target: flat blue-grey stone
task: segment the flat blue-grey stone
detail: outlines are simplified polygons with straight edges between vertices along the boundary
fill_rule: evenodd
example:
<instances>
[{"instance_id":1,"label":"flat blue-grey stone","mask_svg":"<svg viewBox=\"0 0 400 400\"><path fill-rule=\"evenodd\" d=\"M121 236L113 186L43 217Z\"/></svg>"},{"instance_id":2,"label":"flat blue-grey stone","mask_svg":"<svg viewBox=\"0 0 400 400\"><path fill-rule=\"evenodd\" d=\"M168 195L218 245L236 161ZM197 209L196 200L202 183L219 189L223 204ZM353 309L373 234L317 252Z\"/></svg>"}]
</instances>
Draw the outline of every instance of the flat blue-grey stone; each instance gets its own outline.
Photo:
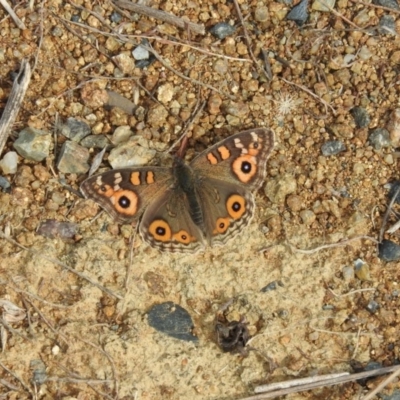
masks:
<instances>
[{"instance_id":1,"label":"flat blue-grey stone","mask_svg":"<svg viewBox=\"0 0 400 400\"><path fill-rule=\"evenodd\" d=\"M172 302L167 302L155 305L148 311L148 319L149 325L158 331L177 339L187 341L197 342L198 338L192 333L193 327L193 322L189 313L179 305Z\"/></svg>"},{"instance_id":2,"label":"flat blue-grey stone","mask_svg":"<svg viewBox=\"0 0 400 400\"><path fill-rule=\"evenodd\" d=\"M400 246L393 242L389 240L384 239L379 245L378 248L379 248L378 257L384 261L390 262L391 261L396 261L400 259Z\"/></svg>"},{"instance_id":3,"label":"flat blue-grey stone","mask_svg":"<svg viewBox=\"0 0 400 400\"><path fill-rule=\"evenodd\" d=\"M19 134L17 139L14 143L13 146L20 156L26 159L34 161L42 161L49 156L50 146L52 140L51 135L47 132L33 128L29 127L22 130Z\"/></svg>"}]
</instances>

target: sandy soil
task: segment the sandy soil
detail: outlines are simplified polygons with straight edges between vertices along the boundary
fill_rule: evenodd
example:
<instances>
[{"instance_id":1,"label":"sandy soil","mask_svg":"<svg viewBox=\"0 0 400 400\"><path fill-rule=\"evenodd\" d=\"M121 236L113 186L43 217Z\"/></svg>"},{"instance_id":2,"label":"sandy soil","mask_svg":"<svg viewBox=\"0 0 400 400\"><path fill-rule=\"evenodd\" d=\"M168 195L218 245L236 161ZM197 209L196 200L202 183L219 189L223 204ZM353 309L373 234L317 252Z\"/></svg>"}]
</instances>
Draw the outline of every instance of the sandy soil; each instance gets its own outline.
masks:
<instances>
[{"instance_id":1,"label":"sandy soil","mask_svg":"<svg viewBox=\"0 0 400 400\"><path fill-rule=\"evenodd\" d=\"M25 56L36 66L26 98L4 152L10 151L18 132L28 126L53 132L57 114L62 121L71 116L86 121L97 135L111 135L117 126L127 125L149 141L149 147L166 148L176 141L185 122L194 112L198 98L207 105L189 129L189 158L227 135L255 126L270 126L276 133L276 146L267 167L267 182L257 194L257 214L249 227L226 246L195 255L166 255L148 247L135 235L130 262L132 226L119 226L105 213L94 219L100 208L69 191L62 183L77 189L85 176L58 173L55 160L65 138L60 135L48 158L41 163L19 159L17 175L9 175L11 192L0 192L0 228L11 240L0 239L0 295L28 313L21 322L9 322L3 331L0 375L8 384L0 383L0 392L8 399L240 399L250 396L259 384L340 371L352 371L351 359L365 365L372 360L386 366L397 363L399 350L399 262L385 263L378 259L375 242L358 238L340 246L305 254L294 249L310 249L363 235L377 238L388 200L384 184L398 178L396 129L392 129L392 145L377 152L367 140L371 129L395 124L392 112L398 106L399 36L378 34L374 28L384 14L392 15L398 27L398 13L342 0L335 5L336 14L311 10L308 22L302 29L284 18L290 7L278 2L240 4L258 66L252 64L247 43L233 4L221 2L178 1L148 4L209 28L221 20L237 24L236 34L220 41L208 34L189 36L187 31L138 14L112 23L113 6L107 2L73 4L56 1L18 5L15 10L28 28L20 31L1 7L0 12L0 102L5 104L12 86L11 76ZM147 312L155 304L173 300L191 314L198 343L180 341L158 332L148 325ZM215 320L219 308L233 299L225 315L232 321L245 315L252 338L250 355L223 353L216 343ZM113 56L128 56L145 35L166 64L156 61L146 69L134 68L124 75ZM106 88L121 94L146 110L144 119L94 104L87 92ZM292 395L290 399L355 399L379 383L382 377L363 386L353 383ZM50 219L78 223L79 231L73 239L47 238L35 233L42 220ZM355 105L364 107L372 119L367 127L358 128L350 111ZM324 158L320 147L331 139L343 141L346 151ZM267 50L273 80L262 75L261 49ZM358 258L366 263L361 273L346 275ZM158 88L172 88L172 99L162 96ZM261 293L262 288L278 280L277 289ZM367 310L373 300L379 305L375 313ZM260 7L265 6L268 17L262 21ZM387 395L398 386L396 382L384 390ZM79 16L80 27L70 21L73 15ZM130 35L125 42L115 32ZM168 65L190 79L177 75Z\"/></svg>"}]
</instances>

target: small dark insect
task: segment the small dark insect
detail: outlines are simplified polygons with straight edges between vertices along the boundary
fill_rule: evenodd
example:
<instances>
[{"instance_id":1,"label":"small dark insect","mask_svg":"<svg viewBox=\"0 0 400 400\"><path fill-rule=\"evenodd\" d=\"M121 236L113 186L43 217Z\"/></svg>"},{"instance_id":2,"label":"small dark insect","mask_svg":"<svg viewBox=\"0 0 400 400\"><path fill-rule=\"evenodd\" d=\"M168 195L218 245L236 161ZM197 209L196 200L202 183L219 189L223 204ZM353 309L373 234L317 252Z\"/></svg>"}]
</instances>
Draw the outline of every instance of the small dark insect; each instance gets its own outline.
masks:
<instances>
[{"instance_id":1,"label":"small dark insect","mask_svg":"<svg viewBox=\"0 0 400 400\"><path fill-rule=\"evenodd\" d=\"M239 353L244 356L248 355L247 349L245 348L247 343L251 337L244 317L240 317L240 321L232 321L228 322L224 316L224 321L219 321L216 323L217 343L221 347L223 351L228 352L235 353Z\"/></svg>"}]
</instances>

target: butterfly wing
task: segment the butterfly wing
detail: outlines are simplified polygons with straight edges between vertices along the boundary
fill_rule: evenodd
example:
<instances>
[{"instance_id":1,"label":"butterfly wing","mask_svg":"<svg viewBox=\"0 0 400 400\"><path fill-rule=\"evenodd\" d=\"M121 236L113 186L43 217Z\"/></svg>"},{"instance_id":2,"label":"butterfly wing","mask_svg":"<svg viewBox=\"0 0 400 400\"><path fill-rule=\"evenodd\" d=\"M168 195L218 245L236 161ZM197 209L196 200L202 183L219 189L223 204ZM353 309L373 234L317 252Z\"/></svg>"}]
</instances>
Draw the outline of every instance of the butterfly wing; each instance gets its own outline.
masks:
<instances>
[{"instance_id":1,"label":"butterfly wing","mask_svg":"<svg viewBox=\"0 0 400 400\"><path fill-rule=\"evenodd\" d=\"M126 223L135 222L140 218L144 211L150 204L173 184L173 177L171 169L166 168L148 167L140 167L138 168L131 168L112 170L106 172L89 178L84 181L81 186L81 190L85 197L92 199L105 209L114 219L120 223Z\"/></svg>"},{"instance_id":2,"label":"butterfly wing","mask_svg":"<svg viewBox=\"0 0 400 400\"><path fill-rule=\"evenodd\" d=\"M258 188L265 179L266 171L266 163L274 144L274 134L270 129L258 128L239 133L224 140L211 147L194 159L190 165L197 174L196 194L201 205L203 215L206 239L209 245L223 245L249 224L254 214L255 202L252 192Z\"/></svg>"}]
</instances>

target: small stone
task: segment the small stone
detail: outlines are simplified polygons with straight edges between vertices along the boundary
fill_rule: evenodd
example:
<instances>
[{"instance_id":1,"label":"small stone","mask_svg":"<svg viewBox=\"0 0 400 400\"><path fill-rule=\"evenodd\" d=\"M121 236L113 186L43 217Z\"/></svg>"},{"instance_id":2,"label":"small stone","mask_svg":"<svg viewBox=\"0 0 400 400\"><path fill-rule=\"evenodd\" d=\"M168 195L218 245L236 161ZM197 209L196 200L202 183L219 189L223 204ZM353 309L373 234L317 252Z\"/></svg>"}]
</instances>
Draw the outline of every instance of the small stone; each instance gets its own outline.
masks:
<instances>
[{"instance_id":1,"label":"small stone","mask_svg":"<svg viewBox=\"0 0 400 400\"><path fill-rule=\"evenodd\" d=\"M395 181L384 186L389 189L388 198L388 200L391 201L393 197L396 193L399 188L400 184L400 181ZM398 204L400 204L400 193L398 193L395 202Z\"/></svg>"},{"instance_id":2,"label":"small stone","mask_svg":"<svg viewBox=\"0 0 400 400\"><path fill-rule=\"evenodd\" d=\"M370 118L368 113L366 109L362 107L356 107L352 108L350 112L352 115L358 128L362 128L367 127L370 123Z\"/></svg>"},{"instance_id":3,"label":"small stone","mask_svg":"<svg viewBox=\"0 0 400 400\"><path fill-rule=\"evenodd\" d=\"M112 143L116 145L127 141L133 134L132 129L131 131L130 126L126 125L124 125L116 128L113 133L112 138Z\"/></svg>"},{"instance_id":4,"label":"small stone","mask_svg":"<svg viewBox=\"0 0 400 400\"><path fill-rule=\"evenodd\" d=\"M18 156L16 152L12 151L10 151L5 154L3 158L0 162L0 167L2 170L4 174L14 174L17 172Z\"/></svg>"},{"instance_id":5,"label":"small stone","mask_svg":"<svg viewBox=\"0 0 400 400\"><path fill-rule=\"evenodd\" d=\"M390 262L391 261L398 261L400 258L400 246L393 242L389 240L384 239L379 245L378 248L379 248L378 257L384 261Z\"/></svg>"},{"instance_id":6,"label":"small stone","mask_svg":"<svg viewBox=\"0 0 400 400\"><path fill-rule=\"evenodd\" d=\"M392 35L397 35L396 30L396 26L394 17L390 15L383 15L379 22L378 32L381 34Z\"/></svg>"},{"instance_id":7,"label":"small stone","mask_svg":"<svg viewBox=\"0 0 400 400\"><path fill-rule=\"evenodd\" d=\"M342 268L342 272L343 278L346 282L350 282L350 281L354 280L355 276L355 272L353 267L349 266L346 266Z\"/></svg>"},{"instance_id":8,"label":"small stone","mask_svg":"<svg viewBox=\"0 0 400 400\"><path fill-rule=\"evenodd\" d=\"M368 311L372 314L376 313L376 312L379 308L379 304L375 301L373 300L369 302L366 307L367 311Z\"/></svg>"},{"instance_id":9,"label":"small stone","mask_svg":"<svg viewBox=\"0 0 400 400\"><path fill-rule=\"evenodd\" d=\"M221 113L220 107L222 103L222 101L221 97L217 94L214 94L210 96L207 103L208 112L213 115L217 115Z\"/></svg>"},{"instance_id":10,"label":"small stone","mask_svg":"<svg viewBox=\"0 0 400 400\"><path fill-rule=\"evenodd\" d=\"M80 146L87 148L93 148L102 149L110 145L110 141L109 140L106 136L102 135L90 135L86 137L80 142Z\"/></svg>"},{"instance_id":11,"label":"small stone","mask_svg":"<svg viewBox=\"0 0 400 400\"><path fill-rule=\"evenodd\" d=\"M366 264L362 262L360 263L355 263L355 274L359 280L360 279L362 281L370 281L371 279L369 266Z\"/></svg>"},{"instance_id":12,"label":"small stone","mask_svg":"<svg viewBox=\"0 0 400 400\"><path fill-rule=\"evenodd\" d=\"M398 147L400 144L400 109L398 108L392 111L390 115L389 120L386 126L387 130L389 131L390 139L391 143L393 147Z\"/></svg>"},{"instance_id":13,"label":"small stone","mask_svg":"<svg viewBox=\"0 0 400 400\"><path fill-rule=\"evenodd\" d=\"M264 22L268 20L269 18L269 12L267 7L263 6L256 8L255 13L255 20L259 22ZM307 1L309 0L305 0Z\"/></svg>"},{"instance_id":14,"label":"small stone","mask_svg":"<svg viewBox=\"0 0 400 400\"><path fill-rule=\"evenodd\" d=\"M312 9L316 11L329 12L334 8L336 0L315 0L312 5Z\"/></svg>"},{"instance_id":15,"label":"small stone","mask_svg":"<svg viewBox=\"0 0 400 400\"><path fill-rule=\"evenodd\" d=\"M152 54L151 54L148 59L139 60L135 62L135 67L141 69L143 69L151 65L156 59L156 57Z\"/></svg>"},{"instance_id":16,"label":"small stone","mask_svg":"<svg viewBox=\"0 0 400 400\"><path fill-rule=\"evenodd\" d=\"M321 147L322 154L325 156L330 156L335 155L346 150L346 147L343 142L335 140L331 141L329 141L323 144Z\"/></svg>"},{"instance_id":17,"label":"small stone","mask_svg":"<svg viewBox=\"0 0 400 400\"><path fill-rule=\"evenodd\" d=\"M215 25L209 30L211 34L221 40L234 33L235 32L235 28L227 23L223 22L219 23Z\"/></svg>"},{"instance_id":18,"label":"small stone","mask_svg":"<svg viewBox=\"0 0 400 400\"><path fill-rule=\"evenodd\" d=\"M302 0L302 1L292 8L285 18L288 20L292 20L299 26L301 26L307 21L308 17L308 0Z\"/></svg>"},{"instance_id":19,"label":"small stone","mask_svg":"<svg viewBox=\"0 0 400 400\"><path fill-rule=\"evenodd\" d=\"M197 342L198 338L192 334L193 326L193 322L189 313L179 305L169 301L164 303L153 306L148 313L148 319L149 325L158 331L176 339L187 341Z\"/></svg>"},{"instance_id":20,"label":"small stone","mask_svg":"<svg viewBox=\"0 0 400 400\"><path fill-rule=\"evenodd\" d=\"M391 8L397 10L399 10L400 8L396 0L373 0L372 2L377 5L379 5L383 7Z\"/></svg>"},{"instance_id":21,"label":"small stone","mask_svg":"<svg viewBox=\"0 0 400 400\"><path fill-rule=\"evenodd\" d=\"M89 151L75 142L71 141L66 141L63 145L57 163L57 167L60 172L67 173L83 174L87 172L90 167L88 163L89 157Z\"/></svg>"},{"instance_id":22,"label":"small stone","mask_svg":"<svg viewBox=\"0 0 400 400\"><path fill-rule=\"evenodd\" d=\"M148 111L147 120L147 124L152 127L157 128L158 128L164 125L167 119L169 114L165 107L165 106L157 104L149 109Z\"/></svg>"},{"instance_id":23,"label":"small stone","mask_svg":"<svg viewBox=\"0 0 400 400\"><path fill-rule=\"evenodd\" d=\"M288 206L291 211L296 212L300 211L303 207L303 202L301 197L295 194L294 194L287 196L286 202Z\"/></svg>"},{"instance_id":24,"label":"small stone","mask_svg":"<svg viewBox=\"0 0 400 400\"><path fill-rule=\"evenodd\" d=\"M117 13L119 12L113 11L111 14L111 18L110 16L111 21L117 24L121 22L122 18L121 14Z\"/></svg>"},{"instance_id":25,"label":"small stone","mask_svg":"<svg viewBox=\"0 0 400 400\"><path fill-rule=\"evenodd\" d=\"M113 59L113 60L119 68L124 75L133 75L133 73L135 66L135 62L133 58L134 57L131 57L129 53L125 52L124 52L111 58Z\"/></svg>"},{"instance_id":26,"label":"small stone","mask_svg":"<svg viewBox=\"0 0 400 400\"><path fill-rule=\"evenodd\" d=\"M0 176L0 188L5 192L9 192L11 188L10 182L4 177L2 176Z\"/></svg>"},{"instance_id":27,"label":"small stone","mask_svg":"<svg viewBox=\"0 0 400 400\"><path fill-rule=\"evenodd\" d=\"M279 287L277 286L279 286L283 287L283 283L280 281L272 281L261 289L260 291L264 293L275 290Z\"/></svg>"},{"instance_id":28,"label":"small stone","mask_svg":"<svg viewBox=\"0 0 400 400\"><path fill-rule=\"evenodd\" d=\"M50 134L44 131L33 128L28 127L23 130L19 133L18 138L14 143L13 146L19 154L26 159L34 161L42 161L49 156L50 148L51 141L52 139Z\"/></svg>"},{"instance_id":29,"label":"small stone","mask_svg":"<svg viewBox=\"0 0 400 400\"><path fill-rule=\"evenodd\" d=\"M80 141L91 133L91 129L87 123L71 117L67 119L66 123L61 125L60 130L61 134L73 141L78 143Z\"/></svg>"},{"instance_id":30,"label":"small stone","mask_svg":"<svg viewBox=\"0 0 400 400\"><path fill-rule=\"evenodd\" d=\"M60 351L60 347L58 345L54 345L56 346L53 346L51 350L53 355L56 356L58 355Z\"/></svg>"},{"instance_id":31,"label":"small stone","mask_svg":"<svg viewBox=\"0 0 400 400\"><path fill-rule=\"evenodd\" d=\"M141 60L148 60L150 56L150 55L149 51L145 48L143 46L139 45L132 51L132 55L134 59L138 61Z\"/></svg>"},{"instance_id":32,"label":"small stone","mask_svg":"<svg viewBox=\"0 0 400 400\"><path fill-rule=\"evenodd\" d=\"M78 232L79 228L78 224L66 221L46 220L41 222L37 230L37 234L50 238L73 239Z\"/></svg>"},{"instance_id":33,"label":"small stone","mask_svg":"<svg viewBox=\"0 0 400 400\"><path fill-rule=\"evenodd\" d=\"M308 226L314 223L316 219L316 216L314 212L310 210L301 210L299 214L301 219L304 224Z\"/></svg>"},{"instance_id":34,"label":"small stone","mask_svg":"<svg viewBox=\"0 0 400 400\"><path fill-rule=\"evenodd\" d=\"M370 16L368 11L367 9L363 9L353 18L354 23L361 27L366 27L368 24L370 20Z\"/></svg>"},{"instance_id":35,"label":"small stone","mask_svg":"<svg viewBox=\"0 0 400 400\"><path fill-rule=\"evenodd\" d=\"M369 136L369 141L373 147L377 150L381 150L384 147L388 147L391 145L389 132L386 129L382 128L377 128L372 130Z\"/></svg>"},{"instance_id":36,"label":"small stone","mask_svg":"<svg viewBox=\"0 0 400 400\"><path fill-rule=\"evenodd\" d=\"M291 175L288 174L283 176L278 176L274 179L268 181L264 188L264 191L266 195L270 200L273 204L284 204L286 196L295 192L297 188L297 183L295 178Z\"/></svg>"},{"instance_id":37,"label":"small stone","mask_svg":"<svg viewBox=\"0 0 400 400\"><path fill-rule=\"evenodd\" d=\"M142 146L138 144L138 139L135 135L127 142L121 144L116 147L110 152L108 160L111 165L114 169L134 166L145 165L149 163L156 155L156 151Z\"/></svg>"},{"instance_id":38,"label":"small stone","mask_svg":"<svg viewBox=\"0 0 400 400\"><path fill-rule=\"evenodd\" d=\"M165 84L160 86L159 87L157 91L157 98L162 104L166 104L169 103L172 99L174 93L174 89L173 84L169 82Z\"/></svg>"}]
</instances>

